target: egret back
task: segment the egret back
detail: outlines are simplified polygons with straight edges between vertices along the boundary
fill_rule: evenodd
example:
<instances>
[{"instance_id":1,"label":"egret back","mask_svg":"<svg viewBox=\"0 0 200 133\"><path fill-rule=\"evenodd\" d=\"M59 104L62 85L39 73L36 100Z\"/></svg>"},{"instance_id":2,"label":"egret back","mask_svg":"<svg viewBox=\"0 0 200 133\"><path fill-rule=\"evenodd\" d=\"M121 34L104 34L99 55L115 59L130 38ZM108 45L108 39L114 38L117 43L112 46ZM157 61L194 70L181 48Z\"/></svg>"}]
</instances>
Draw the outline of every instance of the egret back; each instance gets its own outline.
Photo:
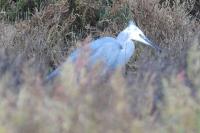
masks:
<instances>
[{"instance_id":1,"label":"egret back","mask_svg":"<svg viewBox=\"0 0 200 133\"><path fill-rule=\"evenodd\" d=\"M103 69L104 72L102 73L105 73L110 70L113 70L118 67L123 66L126 64L132 55L134 51L135 47L133 42L131 40L129 41L126 40L125 42L120 41L117 39L110 37L105 37L101 38L90 43L89 48L90 48L89 53L87 67L90 68L96 64L98 63L102 63L104 68ZM84 52L84 49L76 49L75 51L71 53L67 61L69 60L73 62L71 63L75 63L79 57L80 58L81 52ZM47 79L49 80L59 75L60 73L60 68L58 68L50 74L48 75ZM85 60L87 59L82 59Z\"/></svg>"},{"instance_id":2,"label":"egret back","mask_svg":"<svg viewBox=\"0 0 200 133\"><path fill-rule=\"evenodd\" d=\"M120 41L117 39L110 37L104 37L94 41L90 44L90 49L89 59L88 63L89 67L94 65L99 62L101 62L106 65L104 66L110 69L115 69L116 67L125 65L128 61L132 55L134 51L134 43L131 41L124 40L126 41L124 42ZM80 51L80 49L77 49L71 54L69 58L73 61L77 61L75 60L79 57Z\"/></svg>"},{"instance_id":3,"label":"egret back","mask_svg":"<svg viewBox=\"0 0 200 133\"><path fill-rule=\"evenodd\" d=\"M89 49L90 55L90 56L94 55L101 47L105 45L109 45L110 43L108 42L113 42L114 40L114 38L110 37L102 37L102 38L92 41L89 45L90 51ZM77 49L70 54L68 58L73 62L75 62L80 55L81 52L84 52L81 50L84 50L79 48Z\"/></svg>"},{"instance_id":4,"label":"egret back","mask_svg":"<svg viewBox=\"0 0 200 133\"><path fill-rule=\"evenodd\" d=\"M114 68L115 66L116 59L118 58L118 55L121 49L121 46L118 41L114 38L109 37L106 37L102 38L98 40L91 44L91 53L89 59L89 64L93 65L97 63L97 62L101 62L106 65L105 66L105 67Z\"/></svg>"}]
</instances>

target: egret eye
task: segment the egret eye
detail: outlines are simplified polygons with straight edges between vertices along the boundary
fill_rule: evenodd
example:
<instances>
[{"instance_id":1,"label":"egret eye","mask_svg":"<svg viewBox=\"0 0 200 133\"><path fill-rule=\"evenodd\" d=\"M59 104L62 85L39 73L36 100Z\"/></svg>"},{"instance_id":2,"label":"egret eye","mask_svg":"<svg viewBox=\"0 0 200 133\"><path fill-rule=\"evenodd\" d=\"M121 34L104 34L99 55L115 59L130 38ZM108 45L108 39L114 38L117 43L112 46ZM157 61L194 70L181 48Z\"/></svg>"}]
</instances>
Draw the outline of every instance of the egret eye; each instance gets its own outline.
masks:
<instances>
[{"instance_id":1,"label":"egret eye","mask_svg":"<svg viewBox=\"0 0 200 133\"><path fill-rule=\"evenodd\" d=\"M142 38L145 37L141 34L138 35Z\"/></svg>"}]
</instances>

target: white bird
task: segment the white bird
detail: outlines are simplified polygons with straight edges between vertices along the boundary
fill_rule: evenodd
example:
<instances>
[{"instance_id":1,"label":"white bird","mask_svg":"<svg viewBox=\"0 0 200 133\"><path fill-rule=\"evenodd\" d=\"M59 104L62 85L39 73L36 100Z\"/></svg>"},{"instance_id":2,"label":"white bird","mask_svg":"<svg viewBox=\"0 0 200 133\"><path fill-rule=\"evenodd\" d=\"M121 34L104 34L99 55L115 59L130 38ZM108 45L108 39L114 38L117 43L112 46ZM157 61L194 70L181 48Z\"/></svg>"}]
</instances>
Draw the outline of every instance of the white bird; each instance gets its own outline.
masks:
<instances>
[{"instance_id":1,"label":"white bird","mask_svg":"<svg viewBox=\"0 0 200 133\"><path fill-rule=\"evenodd\" d=\"M142 31L137 27L133 21L130 21L128 27L126 28L121 32L120 32L116 38L110 37L103 37L93 41L89 44L90 52L88 58L88 62L87 66L91 67L95 65L96 63L101 62L104 64L104 67L106 71L113 70L118 67L123 66L126 64L134 53L135 49L135 46L134 41L136 41L141 42L141 43L152 47L160 51L161 51L161 49L146 37ZM72 61L72 62L76 62L79 57L80 57L80 53L84 51L85 50L79 48L70 54L68 59ZM58 68L55 70L47 76L47 80L49 80L57 76L60 72L60 68Z\"/></svg>"}]
</instances>

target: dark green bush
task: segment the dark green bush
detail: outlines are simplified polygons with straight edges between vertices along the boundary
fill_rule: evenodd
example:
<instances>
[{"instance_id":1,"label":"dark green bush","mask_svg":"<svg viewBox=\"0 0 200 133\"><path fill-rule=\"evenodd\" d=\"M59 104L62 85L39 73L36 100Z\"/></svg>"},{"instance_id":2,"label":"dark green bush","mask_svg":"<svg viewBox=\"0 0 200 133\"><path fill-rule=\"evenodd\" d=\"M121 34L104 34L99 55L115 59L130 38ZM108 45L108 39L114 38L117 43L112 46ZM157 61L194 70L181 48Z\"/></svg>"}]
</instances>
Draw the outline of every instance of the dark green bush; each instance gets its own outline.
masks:
<instances>
[{"instance_id":1,"label":"dark green bush","mask_svg":"<svg viewBox=\"0 0 200 133\"><path fill-rule=\"evenodd\" d=\"M44 0L46 1L40 0L18 0L14 1L10 0L11 1L7 0L0 0L1 5L0 8L1 11L5 11L5 15L4 19L6 19L12 21L23 19L30 19L30 17L31 17L33 13L34 15L35 10L40 10L45 6L43 5L51 2L55 2L57 0Z\"/></svg>"}]
</instances>

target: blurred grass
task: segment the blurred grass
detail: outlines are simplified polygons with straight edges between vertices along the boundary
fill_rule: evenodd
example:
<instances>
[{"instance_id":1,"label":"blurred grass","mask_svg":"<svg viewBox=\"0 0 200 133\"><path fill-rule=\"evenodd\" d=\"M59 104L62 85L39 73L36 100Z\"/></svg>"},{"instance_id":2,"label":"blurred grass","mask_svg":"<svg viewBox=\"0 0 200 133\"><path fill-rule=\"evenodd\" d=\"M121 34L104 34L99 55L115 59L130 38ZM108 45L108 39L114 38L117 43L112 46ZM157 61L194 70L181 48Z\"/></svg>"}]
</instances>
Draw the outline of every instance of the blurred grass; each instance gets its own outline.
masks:
<instances>
[{"instance_id":1,"label":"blurred grass","mask_svg":"<svg viewBox=\"0 0 200 133\"><path fill-rule=\"evenodd\" d=\"M33 13L31 18L11 23L3 18L0 22L0 103L0 132L34 133L55 132L82 132L105 132L114 133L135 132L139 133L148 132L175 132L200 132L200 93L199 89L200 69L200 57L199 53L200 41L200 27L198 21L188 16L186 7L180 3L173 6L160 6L158 0L147 1L135 0L126 1L122 0L107 0L103 1L79 0L72 1L60 0L52 4L47 4L39 10ZM161 54L156 53L146 47L136 43L136 54L127 65L126 70L126 75L122 74L124 70L117 70L109 79L103 79L99 78L99 72L100 70L98 66L89 73L83 68L74 64L68 63L63 66L61 77L57 78L51 83L45 85L44 80L47 73L63 62L71 51L82 44L87 36L91 35L95 38L101 36L114 36L126 26L129 19L134 19L140 28L163 49Z\"/></svg>"}]
</instances>

